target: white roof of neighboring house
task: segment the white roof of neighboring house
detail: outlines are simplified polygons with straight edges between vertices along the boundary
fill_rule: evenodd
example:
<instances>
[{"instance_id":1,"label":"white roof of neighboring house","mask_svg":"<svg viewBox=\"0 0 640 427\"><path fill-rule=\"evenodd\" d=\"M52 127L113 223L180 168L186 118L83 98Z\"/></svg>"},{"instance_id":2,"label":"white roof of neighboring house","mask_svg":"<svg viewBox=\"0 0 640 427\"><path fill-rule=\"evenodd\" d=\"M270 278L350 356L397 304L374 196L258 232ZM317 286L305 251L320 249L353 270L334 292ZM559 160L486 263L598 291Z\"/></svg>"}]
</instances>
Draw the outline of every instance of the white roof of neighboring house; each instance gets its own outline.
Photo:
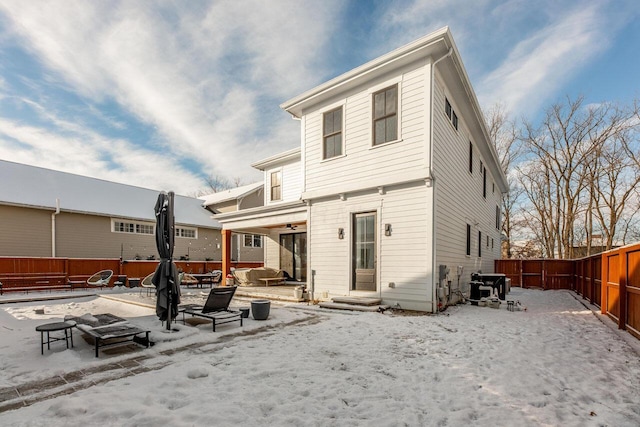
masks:
<instances>
[{"instance_id":1,"label":"white roof of neighboring house","mask_svg":"<svg viewBox=\"0 0 640 427\"><path fill-rule=\"evenodd\" d=\"M31 207L52 210L56 210L56 198L62 211L81 213L122 218L155 221L154 208L160 191L112 182L53 170L0 160L0 204ZM176 195L174 200L175 222L179 224L221 229L220 224L211 218L211 213L204 208L200 199Z\"/></svg>"},{"instance_id":2,"label":"white roof of neighboring house","mask_svg":"<svg viewBox=\"0 0 640 427\"><path fill-rule=\"evenodd\" d=\"M204 201L203 206L208 206L232 200L236 200L246 196L250 194L263 187L263 181L250 184L231 189L218 192L209 195L201 196L200 199Z\"/></svg>"}]
</instances>

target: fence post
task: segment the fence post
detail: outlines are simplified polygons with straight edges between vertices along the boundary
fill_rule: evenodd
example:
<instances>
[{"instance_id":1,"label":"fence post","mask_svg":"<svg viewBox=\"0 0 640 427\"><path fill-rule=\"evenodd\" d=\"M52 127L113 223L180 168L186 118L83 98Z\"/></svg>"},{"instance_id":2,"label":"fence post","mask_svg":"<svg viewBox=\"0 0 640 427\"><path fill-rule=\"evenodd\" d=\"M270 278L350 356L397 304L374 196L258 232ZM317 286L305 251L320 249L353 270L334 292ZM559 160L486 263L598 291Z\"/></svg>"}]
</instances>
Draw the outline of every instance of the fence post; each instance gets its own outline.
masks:
<instances>
[{"instance_id":1,"label":"fence post","mask_svg":"<svg viewBox=\"0 0 640 427\"><path fill-rule=\"evenodd\" d=\"M618 249L620 262L619 265L619 312L618 329L626 329L627 309L627 292L626 288L627 280L627 250L623 248Z\"/></svg>"}]
</instances>

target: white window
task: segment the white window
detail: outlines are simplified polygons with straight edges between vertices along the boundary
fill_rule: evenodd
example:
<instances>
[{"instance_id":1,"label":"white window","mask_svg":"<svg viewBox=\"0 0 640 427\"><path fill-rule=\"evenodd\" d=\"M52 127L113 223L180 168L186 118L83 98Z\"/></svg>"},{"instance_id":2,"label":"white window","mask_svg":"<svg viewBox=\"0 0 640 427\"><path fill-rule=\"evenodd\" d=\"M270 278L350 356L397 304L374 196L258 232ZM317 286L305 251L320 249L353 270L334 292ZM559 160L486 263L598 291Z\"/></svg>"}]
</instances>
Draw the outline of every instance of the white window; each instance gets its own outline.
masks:
<instances>
[{"instance_id":1,"label":"white window","mask_svg":"<svg viewBox=\"0 0 640 427\"><path fill-rule=\"evenodd\" d=\"M175 235L176 237L185 238L189 238L196 239L197 237L197 231L195 228L179 227L175 227Z\"/></svg>"},{"instance_id":2,"label":"white window","mask_svg":"<svg viewBox=\"0 0 640 427\"><path fill-rule=\"evenodd\" d=\"M397 140L398 138L398 84L392 86L379 91L373 94L373 145L377 145Z\"/></svg>"},{"instance_id":3,"label":"white window","mask_svg":"<svg viewBox=\"0 0 640 427\"><path fill-rule=\"evenodd\" d=\"M451 104L447 98L445 98L445 113L453 126L457 131L458 129L458 117Z\"/></svg>"},{"instance_id":4,"label":"white window","mask_svg":"<svg viewBox=\"0 0 640 427\"><path fill-rule=\"evenodd\" d=\"M343 127L343 111L342 107L339 107L323 114L323 159L328 159L334 157L341 156L343 151L342 148L343 137L342 139Z\"/></svg>"},{"instance_id":5,"label":"white window","mask_svg":"<svg viewBox=\"0 0 640 427\"><path fill-rule=\"evenodd\" d=\"M243 238L243 246L246 247L251 247L258 248L262 247L262 237L261 235L257 235L245 234Z\"/></svg>"},{"instance_id":6,"label":"white window","mask_svg":"<svg viewBox=\"0 0 640 427\"><path fill-rule=\"evenodd\" d=\"M129 233L136 234L153 235L155 231L155 225L151 223L146 223L129 221L121 220L112 220L112 232L121 233Z\"/></svg>"},{"instance_id":7,"label":"white window","mask_svg":"<svg viewBox=\"0 0 640 427\"><path fill-rule=\"evenodd\" d=\"M281 173L280 171L275 171L270 174L270 201L277 201L282 200L282 195L281 190L282 186Z\"/></svg>"}]
</instances>

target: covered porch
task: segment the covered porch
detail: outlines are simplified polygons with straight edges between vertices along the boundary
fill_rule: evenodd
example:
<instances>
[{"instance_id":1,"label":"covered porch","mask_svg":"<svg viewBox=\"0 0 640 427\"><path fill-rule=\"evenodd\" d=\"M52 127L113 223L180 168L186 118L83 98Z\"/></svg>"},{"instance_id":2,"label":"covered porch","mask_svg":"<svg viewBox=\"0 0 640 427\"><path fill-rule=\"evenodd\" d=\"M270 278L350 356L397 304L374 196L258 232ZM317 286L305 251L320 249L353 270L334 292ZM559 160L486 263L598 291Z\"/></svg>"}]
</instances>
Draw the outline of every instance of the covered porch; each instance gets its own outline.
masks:
<instances>
[{"instance_id":1,"label":"covered porch","mask_svg":"<svg viewBox=\"0 0 640 427\"><path fill-rule=\"evenodd\" d=\"M225 276L231 272L231 239L232 233L248 235L257 235L262 236L261 242L263 249L265 267L281 270L285 273L285 285L269 286L267 288L277 288L307 284L308 270L307 259L308 255L307 236L307 205L301 201L283 203L220 214L215 217L222 226L222 270ZM253 286L242 286L239 290L243 288ZM292 296L293 289L289 289Z\"/></svg>"}]
</instances>

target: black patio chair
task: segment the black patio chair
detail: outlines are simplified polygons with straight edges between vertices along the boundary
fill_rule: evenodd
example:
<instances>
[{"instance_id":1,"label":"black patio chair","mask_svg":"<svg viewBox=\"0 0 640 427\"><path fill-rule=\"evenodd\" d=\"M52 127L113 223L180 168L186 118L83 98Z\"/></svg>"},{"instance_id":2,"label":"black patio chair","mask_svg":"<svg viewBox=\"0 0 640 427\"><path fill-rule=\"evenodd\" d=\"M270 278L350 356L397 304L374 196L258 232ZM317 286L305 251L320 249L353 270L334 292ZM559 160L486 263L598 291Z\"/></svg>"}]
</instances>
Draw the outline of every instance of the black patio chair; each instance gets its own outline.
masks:
<instances>
[{"instance_id":1,"label":"black patio chair","mask_svg":"<svg viewBox=\"0 0 640 427\"><path fill-rule=\"evenodd\" d=\"M185 314L210 319L212 322L213 331L216 332L216 325L218 325L235 321L240 321L240 326L243 326L242 313L239 311L229 309L229 305L238 286L231 287L222 287L212 288L208 296L204 306L191 304L178 307L183 316L183 323L186 323Z\"/></svg>"}]
</instances>

